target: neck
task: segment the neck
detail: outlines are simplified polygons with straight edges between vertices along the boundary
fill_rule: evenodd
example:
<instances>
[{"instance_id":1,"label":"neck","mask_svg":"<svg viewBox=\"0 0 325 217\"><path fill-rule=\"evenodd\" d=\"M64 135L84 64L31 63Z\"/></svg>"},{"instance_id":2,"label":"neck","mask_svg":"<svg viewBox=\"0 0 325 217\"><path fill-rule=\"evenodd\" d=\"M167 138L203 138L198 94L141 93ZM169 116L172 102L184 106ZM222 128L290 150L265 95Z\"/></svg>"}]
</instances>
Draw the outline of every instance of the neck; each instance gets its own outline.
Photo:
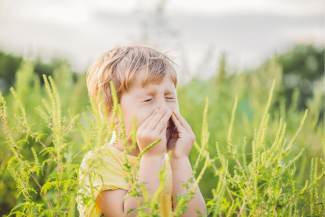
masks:
<instances>
[{"instance_id":1,"label":"neck","mask_svg":"<svg viewBox=\"0 0 325 217\"><path fill-rule=\"evenodd\" d=\"M112 138L110 142L112 144L116 143L115 144L115 148L122 152L124 151L123 142L122 140L117 138L116 132L114 130ZM140 153L140 151L137 143L135 148L136 149L134 149L130 151L128 151L128 155L135 156L137 157ZM127 150L131 148L132 144L132 140L130 139L128 139Z\"/></svg>"}]
</instances>

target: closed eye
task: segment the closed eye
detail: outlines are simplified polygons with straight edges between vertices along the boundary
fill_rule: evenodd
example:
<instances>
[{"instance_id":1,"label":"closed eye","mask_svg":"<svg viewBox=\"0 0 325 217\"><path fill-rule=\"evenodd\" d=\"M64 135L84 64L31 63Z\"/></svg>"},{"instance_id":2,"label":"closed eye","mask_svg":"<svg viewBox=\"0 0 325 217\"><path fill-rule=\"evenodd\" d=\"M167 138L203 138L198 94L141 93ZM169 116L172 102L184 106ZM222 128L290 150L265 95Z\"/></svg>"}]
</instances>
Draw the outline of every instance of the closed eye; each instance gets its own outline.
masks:
<instances>
[{"instance_id":1,"label":"closed eye","mask_svg":"<svg viewBox=\"0 0 325 217\"><path fill-rule=\"evenodd\" d=\"M153 99L148 99L143 102L149 102ZM169 99L175 99L173 98L166 98Z\"/></svg>"}]
</instances>

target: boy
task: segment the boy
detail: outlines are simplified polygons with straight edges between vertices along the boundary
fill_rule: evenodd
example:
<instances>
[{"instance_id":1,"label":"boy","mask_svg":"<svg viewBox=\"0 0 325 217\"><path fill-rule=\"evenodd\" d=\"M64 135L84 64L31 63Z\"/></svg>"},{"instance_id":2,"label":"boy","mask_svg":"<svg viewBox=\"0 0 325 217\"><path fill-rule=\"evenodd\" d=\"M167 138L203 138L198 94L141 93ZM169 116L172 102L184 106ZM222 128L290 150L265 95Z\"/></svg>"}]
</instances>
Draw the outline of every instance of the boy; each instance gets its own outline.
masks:
<instances>
[{"instance_id":1,"label":"boy","mask_svg":"<svg viewBox=\"0 0 325 217\"><path fill-rule=\"evenodd\" d=\"M92 65L87 72L87 85L89 93L99 105L98 91L102 94L108 121L112 110L113 104L109 82L113 81L122 110L127 139L129 139L135 114L137 118L136 128L137 132L136 137L137 143L136 148L127 155L130 165L135 166L138 154L153 142L161 138L161 141L148 150L141 158L138 178L138 182L144 182L150 196L157 190L159 183L158 173L162 168L167 167L167 177L164 190L159 199L160 208L159 212L164 217L169 215L176 208L177 198L171 195L184 193L188 191L182 186L182 182L187 182L191 177L192 171L188 156L195 139L195 136L186 120L180 115L178 105L176 92L177 76L170 59L165 55L149 47L137 46L122 46L101 55ZM95 167L95 172L101 175L103 180L99 179L92 181L93 186L99 189L100 194L94 193L96 204L91 201L86 204L78 200L78 209L81 216L99 216L103 214L107 217L122 217L131 209L139 207L137 203L145 199L131 197L123 201L123 197L128 193L130 186L124 179L126 175L123 169L123 146L122 141L118 140L115 133L110 143L104 145L103 151L109 151L111 155L103 160L103 166ZM205 215L205 203L198 186L193 199L187 204L189 208L183 216L198 216L196 209ZM90 151L85 157L80 167L85 169L87 160L91 157ZM165 151L172 150L170 165L167 165L168 156ZM80 179L88 180L84 175L80 169ZM127 216L136 216L137 212L133 211ZM117 131L121 133L121 127L117 125ZM131 138L127 144L131 145Z\"/></svg>"}]
</instances>

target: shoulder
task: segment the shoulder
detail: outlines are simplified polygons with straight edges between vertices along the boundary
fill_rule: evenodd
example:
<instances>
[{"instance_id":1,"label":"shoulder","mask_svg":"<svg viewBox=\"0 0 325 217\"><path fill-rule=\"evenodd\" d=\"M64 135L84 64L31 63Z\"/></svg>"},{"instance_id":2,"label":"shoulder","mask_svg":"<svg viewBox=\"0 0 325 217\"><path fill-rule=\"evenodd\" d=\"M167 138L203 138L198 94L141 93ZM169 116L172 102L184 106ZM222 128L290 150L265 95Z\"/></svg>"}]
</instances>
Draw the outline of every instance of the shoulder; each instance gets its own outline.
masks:
<instances>
[{"instance_id":1,"label":"shoulder","mask_svg":"<svg viewBox=\"0 0 325 217\"><path fill-rule=\"evenodd\" d=\"M94 162L99 161L108 157L109 157L107 150L106 144L101 147L87 152L84 157L80 166L80 167L85 168L89 167L89 164Z\"/></svg>"},{"instance_id":2,"label":"shoulder","mask_svg":"<svg viewBox=\"0 0 325 217\"><path fill-rule=\"evenodd\" d=\"M80 165L79 170L80 176L84 176L82 175L85 174L92 172L99 173L99 174L103 173L107 173L107 171L118 170L122 170L122 169L118 160L115 155L111 150L111 146L107 144L106 144L101 147L97 149L92 150L86 153Z\"/></svg>"}]
</instances>

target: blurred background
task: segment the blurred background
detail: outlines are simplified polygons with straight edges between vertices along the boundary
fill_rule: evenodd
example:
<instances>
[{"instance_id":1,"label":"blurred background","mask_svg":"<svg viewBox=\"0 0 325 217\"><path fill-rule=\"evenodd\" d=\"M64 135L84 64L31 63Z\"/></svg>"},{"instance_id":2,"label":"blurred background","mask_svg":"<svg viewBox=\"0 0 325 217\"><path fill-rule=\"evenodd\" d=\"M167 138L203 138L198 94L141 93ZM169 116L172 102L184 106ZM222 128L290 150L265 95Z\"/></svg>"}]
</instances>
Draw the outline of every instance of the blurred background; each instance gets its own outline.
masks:
<instances>
[{"instance_id":1,"label":"blurred background","mask_svg":"<svg viewBox=\"0 0 325 217\"><path fill-rule=\"evenodd\" d=\"M130 44L148 45L168 54L177 63L175 67L179 77L178 84L178 97L181 113L192 127L200 142L203 111L206 97L209 97L208 123L210 132L209 151L214 155L216 141L226 144L226 137L235 95L238 94L239 100L234 129L234 142L240 146L245 135L249 142L253 136L253 130L259 126L273 78L276 79L275 93L270 110L271 117L269 133L265 136L270 144L275 136L280 117L284 117L287 124L287 132L288 139L292 137L297 129L305 109L309 108L309 115L292 152L293 156L304 147L306 151L297 170L298 183L302 184L307 176L310 157L323 157L321 140L324 136L324 0L203 0L199 1L189 0L121 0L117 1L79 0L0 0L0 90L8 101L10 123L13 128L16 123L12 115L19 110L8 90L13 86L17 91L28 111L29 119L37 130L45 133L49 130L41 123L35 122L39 117L33 110L46 95L41 91L43 81L41 74L52 75L57 83L62 99L62 110L68 117L67 108L82 115L83 120L89 115L86 110L88 99L85 81L85 73L90 65L100 54L118 46ZM17 197L15 183L6 168L11 153L5 142L4 134L0 133L0 140L0 170L0 214L7 214L22 198ZM200 186L205 198L212 198L211 189L215 188L214 171L206 172ZM71 136L71 140L76 145L67 151L67 156L74 155L83 142L81 138ZM34 146L37 151L42 150L39 144L32 141L23 145L27 149ZM190 157L194 163L198 153L193 150ZM24 154L32 159L30 150ZM17 132L16 140L24 135ZM81 163L82 155L74 161ZM54 167L48 166L48 175ZM216 160L216 165L220 168L220 163ZM221 147L226 153L226 148Z\"/></svg>"},{"instance_id":2,"label":"blurred background","mask_svg":"<svg viewBox=\"0 0 325 217\"><path fill-rule=\"evenodd\" d=\"M233 0L227 1L215 0L189 1L173 0L158 1L146 0L95 1L83 0L47 0L43 1L37 0L0 0L0 47L3 52L21 56L39 56L46 64L54 57L67 59L71 65L73 72L85 72L94 59L104 52L121 45L137 43L144 43L157 48L165 52L169 51L179 65L186 61L190 75L195 74L208 53L214 59L224 52L228 54L228 60L231 65L239 69L256 67L268 58L275 52L282 52L299 43L307 43L322 46L324 41L324 2L320 0ZM206 78L213 74L213 70L208 70L201 75Z\"/></svg>"}]
</instances>

